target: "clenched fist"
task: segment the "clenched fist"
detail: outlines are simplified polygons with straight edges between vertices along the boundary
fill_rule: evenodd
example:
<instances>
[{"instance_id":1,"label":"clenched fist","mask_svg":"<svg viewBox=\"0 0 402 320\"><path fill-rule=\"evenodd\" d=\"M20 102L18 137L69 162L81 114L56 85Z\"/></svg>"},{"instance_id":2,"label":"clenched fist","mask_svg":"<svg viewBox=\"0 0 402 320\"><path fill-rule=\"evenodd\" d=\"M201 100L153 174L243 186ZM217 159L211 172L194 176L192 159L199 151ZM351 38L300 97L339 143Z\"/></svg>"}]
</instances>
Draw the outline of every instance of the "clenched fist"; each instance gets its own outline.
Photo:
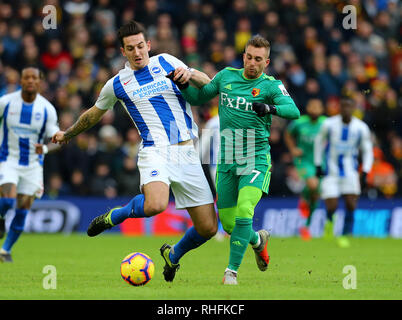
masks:
<instances>
[{"instance_id":1,"label":"clenched fist","mask_svg":"<svg viewBox=\"0 0 402 320\"><path fill-rule=\"evenodd\" d=\"M70 140L65 137L65 132L63 131L59 131L55 133L52 138L52 143L59 144L67 144L69 141Z\"/></svg>"}]
</instances>

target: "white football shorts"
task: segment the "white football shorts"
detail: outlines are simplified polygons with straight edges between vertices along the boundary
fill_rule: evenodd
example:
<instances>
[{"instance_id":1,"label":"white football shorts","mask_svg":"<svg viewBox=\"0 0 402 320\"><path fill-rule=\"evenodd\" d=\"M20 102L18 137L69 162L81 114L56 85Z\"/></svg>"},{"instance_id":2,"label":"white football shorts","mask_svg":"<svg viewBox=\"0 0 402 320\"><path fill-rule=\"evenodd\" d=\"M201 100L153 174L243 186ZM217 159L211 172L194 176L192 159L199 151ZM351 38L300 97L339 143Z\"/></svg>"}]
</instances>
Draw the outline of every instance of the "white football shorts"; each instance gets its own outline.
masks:
<instances>
[{"instance_id":1,"label":"white football shorts","mask_svg":"<svg viewBox=\"0 0 402 320\"><path fill-rule=\"evenodd\" d=\"M44 190L43 181L43 168L38 162L37 164L25 167L14 163L11 161L6 161L4 162L0 162L0 185L11 183L17 185L17 194L21 194L33 196L37 198L41 198L43 194Z\"/></svg>"},{"instance_id":2,"label":"white football shorts","mask_svg":"<svg viewBox=\"0 0 402 320\"><path fill-rule=\"evenodd\" d=\"M323 199L336 198L340 197L342 195L349 194L360 195L361 191L360 183L358 174L354 174L356 175L346 177L332 176L326 176L322 179L321 184L321 196Z\"/></svg>"},{"instance_id":3,"label":"white football shorts","mask_svg":"<svg viewBox=\"0 0 402 320\"><path fill-rule=\"evenodd\" d=\"M165 183L170 186L174 196L177 209L183 209L208 204L214 202L211 190L202 168L197 152L192 145L172 145L160 148L152 147L146 147L140 150L138 157L138 166L140 173L141 187L151 182L160 181Z\"/></svg>"}]
</instances>

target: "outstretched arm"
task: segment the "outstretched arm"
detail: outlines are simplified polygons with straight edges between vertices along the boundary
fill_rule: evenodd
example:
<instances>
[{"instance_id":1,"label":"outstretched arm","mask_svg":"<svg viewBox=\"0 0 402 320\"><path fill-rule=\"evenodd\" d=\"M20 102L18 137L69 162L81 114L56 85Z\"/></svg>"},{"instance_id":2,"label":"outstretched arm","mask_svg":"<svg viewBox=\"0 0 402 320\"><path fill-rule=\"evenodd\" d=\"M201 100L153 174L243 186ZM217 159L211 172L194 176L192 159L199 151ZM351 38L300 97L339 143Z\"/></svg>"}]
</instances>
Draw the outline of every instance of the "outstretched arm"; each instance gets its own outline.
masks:
<instances>
[{"instance_id":1,"label":"outstretched arm","mask_svg":"<svg viewBox=\"0 0 402 320\"><path fill-rule=\"evenodd\" d=\"M81 115L77 121L69 128L65 131L58 131L52 138L52 142L55 143L64 144L68 143L68 141L82 132L85 131L95 125L103 116L107 111L107 109L105 110L100 109L95 105L89 109Z\"/></svg>"},{"instance_id":2,"label":"outstretched arm","mask_svg":"<svg viewBox=\"0 0 402 320\"><path fill-rule=\"evenodd\" d=\"M219 72L212 81L205 73L198 70L192 69L187 69L179 67L166 76L173 81L178 87L180 89L183 96L190 104L195 105L200 105L205 103L214 97L219 93L218 84L218 80L215 79L219 77ZM189 86L190 83L195 86Z\"/></svg>"},{"instance_id":3,"label":"outstretched arm","mask_svg":"<svg viewBox=\"0 0 402 320\"><path fill-rule=\"evenodd\" d=\"M203 104L215 97L218 93L218 92L215 87L210 85L211 83L209 84L204 86L200 89L190 86L187 88L181 91L183 95L183 96L190 104L198 106Z\"/></svg>"},{"instance_id":4,"label":"outstretched arm","mask_svg":"<svg viewBox=\"0 0 402 320\"><path fill-rule=\"evenodd\" d=\"M179 89L183 89L187 88L189 84L197 88L201 88L212 80L206 74L198 70L191 68L178 67L173 71L166 76L173 81L179 88Z\"/></svg>"},{"instance_id":5,"label":"outstretched arm","mask_svg":"<svg viewBox=\"0 0 402 320\"><path fill-rule=\"evenodd\" d=\"M211 82L211 80L208 75L203 72L200 71L195 69L192 69L192 72L190 80L190 84L200 89L201 88Z\"/></svg>"},{"instance_id":6,"label":"outstretched arm","mask_svg":"<svg viewBox=\"0 0 402 320\"><path fill-rule=\"evenodd\" d=\"M192 73L191 81L196 87L191 86L181 91L184 97L190 104L195 105L200 105L205 103L215 97L219 92L219 83L221 74L219 73L211 80L206 74L198 70L194 70L193 75Z\"/></svg>"}]
</instances>

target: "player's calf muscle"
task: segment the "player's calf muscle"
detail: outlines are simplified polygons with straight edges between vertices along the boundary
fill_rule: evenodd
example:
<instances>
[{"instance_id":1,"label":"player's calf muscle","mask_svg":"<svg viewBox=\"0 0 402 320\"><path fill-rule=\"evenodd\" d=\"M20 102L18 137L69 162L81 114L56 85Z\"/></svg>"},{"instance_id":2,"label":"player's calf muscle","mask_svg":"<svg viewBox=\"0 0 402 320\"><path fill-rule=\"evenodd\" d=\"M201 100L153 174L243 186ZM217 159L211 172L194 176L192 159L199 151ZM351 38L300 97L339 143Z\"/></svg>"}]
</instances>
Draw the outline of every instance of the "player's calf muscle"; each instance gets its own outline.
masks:
<instances>
[{"instance_id":1,"label":"player's calf muscle","mask_svg":"<svg viewBox=\"0 0 402 320\"><path fill-rule=\"evenodd\" d=\"M196 229L199 234L206 238L210 238L214 236L218 230L218 226L217 219L213 204L212 204L208 204L195 207L191 207L187 208L187 212L188 211L193 221L194 225Z\"/></svg>"}]
</instances>

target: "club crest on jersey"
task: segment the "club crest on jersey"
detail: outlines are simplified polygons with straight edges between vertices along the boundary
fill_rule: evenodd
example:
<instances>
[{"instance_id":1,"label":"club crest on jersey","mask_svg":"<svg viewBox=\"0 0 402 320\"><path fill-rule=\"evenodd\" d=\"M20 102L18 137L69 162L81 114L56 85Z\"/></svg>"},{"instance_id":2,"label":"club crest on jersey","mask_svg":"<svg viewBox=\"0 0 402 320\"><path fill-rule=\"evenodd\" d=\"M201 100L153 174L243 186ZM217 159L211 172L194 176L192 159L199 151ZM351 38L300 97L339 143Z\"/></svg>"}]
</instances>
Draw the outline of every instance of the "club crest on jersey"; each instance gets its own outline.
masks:
<instances>
[{"instance_id":1,"label":"club crest on jersey","mask_svg":"<svg viewBox=\"0 0 402 320\"><path fill-rule=\"evenodd\" d=\"M251 94L252 92L253 97L255 97L259 95L261 90L257 88L253 88Z\"/></svg>"},{"instance_id":2,"label":"club crest on jersey","mask_svg":"<svg viewBox=\"0 0 402 320\"><path fill-rule=\"evenodd\" d=\"M159 175L159 171L158 170L154 170L152 171L151 171L150 175L151 177L155 177L155 176Z\"/></svg>"},{"instance_id":3,"label":"club crest on jersey","mask_svg":"<svg viewBox=\"0 0 402 320\"><path fill-rule=\"evenodd\" d=\"M154 74L159 74L161 71L160 67L156 66L155 66L151 68L151 73Z\"/></svg>"},{"instance_id":4,"label":"club crest on jersey","mask_svg":"<svg viewBox=\"0 0 402 320\"><path fill-rule=\"evenodd\" d=\"M41 114L42 113L38 112L37 113L36 112L34 116L36 120L40 120L41 118Z\"/></svg>"}]
</instances>

